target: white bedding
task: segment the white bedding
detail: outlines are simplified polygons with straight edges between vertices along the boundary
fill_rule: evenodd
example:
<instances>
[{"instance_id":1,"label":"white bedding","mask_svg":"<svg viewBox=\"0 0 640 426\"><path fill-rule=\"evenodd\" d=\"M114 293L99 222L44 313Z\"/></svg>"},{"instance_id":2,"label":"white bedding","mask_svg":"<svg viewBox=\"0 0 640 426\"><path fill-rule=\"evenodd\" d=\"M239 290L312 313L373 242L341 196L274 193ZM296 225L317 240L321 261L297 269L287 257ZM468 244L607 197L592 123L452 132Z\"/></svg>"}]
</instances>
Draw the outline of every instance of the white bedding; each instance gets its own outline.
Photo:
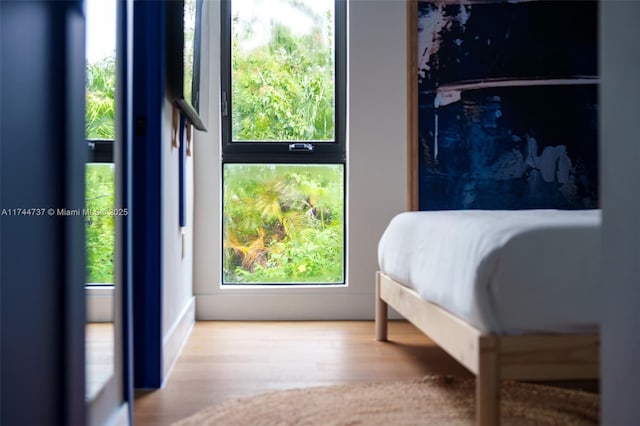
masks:
<instances>
[{"instance_id":1,"label":"white bedding","mask_svg":"<svg viewBox=\"0 0 640 426\"><path fill-rule=\"evenodd\" d=\"M433 302L483 331L501 334L517 334L531 332L594 332L598 322L597 292L600 275L600 234L601 214L599 210L566 211L550 210L490 211L468 210L464 211L409 212L400 214L391 221L379 242L378 255L380 270L395 280L416 290L423 299Z\"/></svg>"}]
</instances>

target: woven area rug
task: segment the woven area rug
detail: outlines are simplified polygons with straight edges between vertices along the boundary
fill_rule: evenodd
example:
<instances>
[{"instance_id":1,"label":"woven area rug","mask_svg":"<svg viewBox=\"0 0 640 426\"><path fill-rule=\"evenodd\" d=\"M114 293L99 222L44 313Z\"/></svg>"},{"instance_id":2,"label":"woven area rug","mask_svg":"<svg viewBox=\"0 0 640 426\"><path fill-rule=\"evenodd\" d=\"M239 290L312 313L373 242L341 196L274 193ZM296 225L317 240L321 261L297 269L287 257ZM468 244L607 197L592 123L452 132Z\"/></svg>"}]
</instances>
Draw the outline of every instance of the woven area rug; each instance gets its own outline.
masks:
<instances>
[{"instance_id":1,"label":"woven area rug","mask_svg":"<svg viewBox=\"0 0 640 426\"><path fill-rule=\"evenodd\" d=\"M273 392L227 402L207 408L190 417L175 424L176 426L231 425L433 425L474 425L474 406L475 380L435 376L419 380L389 383L366 383L299 389ZM501 425L597 425L599 418L599 398L597 394L532 384L505 381L501 387Z\"/></svg>"}]
</instances>

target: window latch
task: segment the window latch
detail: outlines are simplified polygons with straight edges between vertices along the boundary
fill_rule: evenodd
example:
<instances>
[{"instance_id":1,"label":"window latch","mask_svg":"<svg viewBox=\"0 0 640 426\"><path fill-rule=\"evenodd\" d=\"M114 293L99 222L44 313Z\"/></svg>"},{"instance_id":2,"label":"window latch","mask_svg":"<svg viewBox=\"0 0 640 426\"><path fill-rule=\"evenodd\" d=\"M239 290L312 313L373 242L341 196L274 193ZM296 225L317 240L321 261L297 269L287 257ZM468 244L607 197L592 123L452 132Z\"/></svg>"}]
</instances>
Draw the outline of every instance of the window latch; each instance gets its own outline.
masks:
<instances>
[{"instance_id":1,"label":"window latch","mask_svg":"<svg viewBox=\"0 0 640 426\"><path fill-rule=\"evenodd\" d=\"M222 116L224 117L228 116L228 109L227 94L226 92L222 92L222 98L221 102L222 112Z\"/></svg>"},{"instance_id":2,"label":"window latch","mask_svg":"<svg viewBox=\"0 0 640 426\"><path fill-rule=\"evenodd\" d=\"M293 144L289 144L289 151L301 151L310 152L314 150L314 146L310 143L291 143Z\"/></svg>"}]
</instances>

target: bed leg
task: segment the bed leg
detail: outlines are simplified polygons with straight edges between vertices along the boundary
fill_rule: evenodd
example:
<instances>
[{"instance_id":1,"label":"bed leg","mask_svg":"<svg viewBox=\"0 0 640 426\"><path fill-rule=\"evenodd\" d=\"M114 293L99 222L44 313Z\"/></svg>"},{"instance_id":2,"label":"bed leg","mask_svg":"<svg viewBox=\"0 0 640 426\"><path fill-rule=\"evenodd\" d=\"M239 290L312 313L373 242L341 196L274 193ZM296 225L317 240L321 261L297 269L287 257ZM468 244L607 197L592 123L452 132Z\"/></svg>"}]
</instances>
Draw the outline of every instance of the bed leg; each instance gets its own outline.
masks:
<instances>
[{"instance_id":1,"label":"bed leg","mask_svg":"<svg viewBox=\"0 0 640 426\"><path fill-rule=\"evenodd\" d=\"M496 339L492 337L480 337L479 348L479 366L476 378L476 422L477 426L499 426L500 422L500 410L499 389L500 383L496 342Z\"/></svg>"},{"instance_id":2,"label":"bed leg","mask_svg":"<svg viewBox=\"0 0 640 426\"><path fill-rule=\"evenodd\" d=\"M375 320L375 336L377 341L386 341L388 333L388 307L386 302L381 299L380 294L380 288L381 282L380 277L380 273L376 271L376 285L375 283L376 291Z\"/></svg>"}]
</instances>

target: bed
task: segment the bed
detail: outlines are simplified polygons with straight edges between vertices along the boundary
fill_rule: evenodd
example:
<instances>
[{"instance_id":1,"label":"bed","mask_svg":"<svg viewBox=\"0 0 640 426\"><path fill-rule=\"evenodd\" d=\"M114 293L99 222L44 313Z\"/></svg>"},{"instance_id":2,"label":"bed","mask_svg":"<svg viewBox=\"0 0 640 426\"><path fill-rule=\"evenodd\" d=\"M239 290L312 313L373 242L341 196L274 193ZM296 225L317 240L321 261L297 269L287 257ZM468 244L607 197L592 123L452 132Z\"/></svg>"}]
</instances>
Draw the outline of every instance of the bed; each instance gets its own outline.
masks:
<instances>
[{"instance_id":1,"label":"bed","mask_svg":"<svg viewBox=\"0 0 640 426\"><path fill-rule=\"evenodd\" d=\"M599 284L599 251L601 212L597 210L563 211L559 210L405 212L394 217L381 237L378 249L379 270L376 275L376 340L387 340L387 311L389 305L411 322L476 376L476 420L479 425L499 425L499 382L503 379L532 380L591 379L599 376L599 351L597 295Z\"/></svg>"}]
</instances>

